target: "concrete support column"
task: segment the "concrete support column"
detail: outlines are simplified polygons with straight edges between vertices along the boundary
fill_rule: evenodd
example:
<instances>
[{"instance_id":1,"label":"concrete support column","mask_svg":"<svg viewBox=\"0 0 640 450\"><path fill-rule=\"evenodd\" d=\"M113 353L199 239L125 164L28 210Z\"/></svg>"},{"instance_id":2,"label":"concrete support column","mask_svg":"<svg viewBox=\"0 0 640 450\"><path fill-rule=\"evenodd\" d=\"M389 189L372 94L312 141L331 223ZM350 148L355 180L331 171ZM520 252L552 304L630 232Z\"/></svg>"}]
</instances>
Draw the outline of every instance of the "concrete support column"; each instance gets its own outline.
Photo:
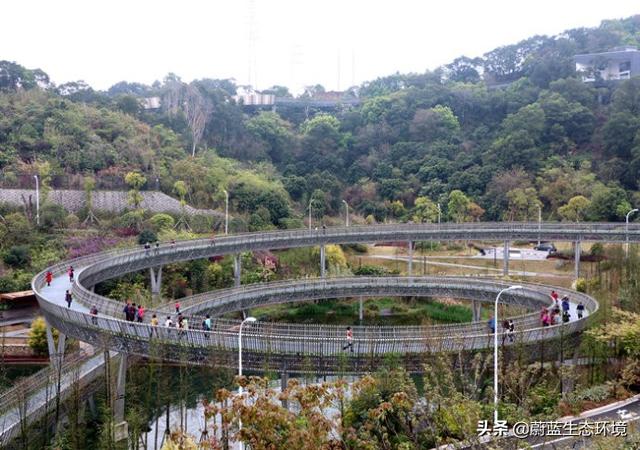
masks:
<instances>
[{"instance_id":1,"label":"concrete support column","mask_svg":"<svg viewBox=\"0 0 640 450\"><path fill-rule=\"evenodd\" d=\"M574 253L575 275L575 279L577 280L580 276L580 268L581 246L581 242L579 239L575 242L574 247Z\"/></svg>"},{"instance_id":2,"label":"concrete support column","mask_svg":"<svg viewBox=\"0 0 640 450\"><path fill-rule=\"evenodd\" d=\"M289 376L287 371L283 370L281 373L281 391L284 391L287 387ZM288 402L285 398L282 401L282 407L288 409Z\"/></svg>"},{"instance_id":3,"label":"concrete support column","mask_svg":"<svg viewBox=\"0 0 640 450\"><path fill-rule=\"evenodd\" d=\"M408 241L408 276L413 276L413 241Z\"/></svg>"},{"instance_id":4,"label":"concrete support column","mask_svg":"<svg viewBox=\"0 0 640 450\"><path fill-rule=\"evenodd\" d=\"M235 281L234 286L238 288L241 284L241 256L240 254L236 254L235 256L234 254L234 279Z\"/></svg>"},{"instance_id":5,"label":"concrete support column","mask_svg":"<svg viewBox=\"0 0 640 450\"><path fill-rule=\"evenodd\" d=\"M161 293L162 273L162 266L158 266L157 268L150 268L151 292L153 296L157 296Z\"/></svg>"},{"instance_id":6,"label":"concrete support column","mask_svg":"<svg viewBox=\"0 0 640 450\"><path fill-rule=\"evenodd\" d=\"M116 393L114 405L114 439L117 443L128 438L128 425L124 418L125 404L126 380L127 364L127 354L121 352L116 382Z\"/></svg>"},{"instance_id":7,"label":"concrete support column","mask_svg":"<svg viewBox=\"0 0 640 450\"><path fill-rule=\"evenodd\" d=\"M362 323L363 319L363 298L361 295L359 298L359 320L360 324Z\"/></svg>"},{"instance_id":8,"label":"concrete support column","mask_svg":"<svg viewBox=\"0 0 640 450\"><path fill-rule=\"evenodd\" d=\"M504 244L503 273L504 277L509 275L509 261L510 245L510 241L505 239Z\"/></svg>"},{"instance_id":9,"label":"concrete support column","mask_svg":"<svg viewBox=\"0 0 640 450\"><path fill-rule=\"evenodd\" d=\"M479 301L473 300L471 305L472 307L472 320L475 322L480 321L481 319L482 303Z\"/></svg>"},{"instance_id":10,"label":"concrete support column","mask_svg":"<svg viewBox=\"0 0 640 450\"><path fill-rule=\"evenodd\" d=\"M46 332L49 355L51 365L55 368L58 369L62 364L64 357L66 338L65 334L59 333L57 349L54 339L53 332L49 324L47 322L46 327Z\"/></svg>"},{"instance_id":11,"label":"concrete support column","mask_svg":"<svg viewBox=\"0 0 640 450\"><path fill-rule=\"evenodd\" d=\"M325 247L324 245L320 245L320 275L323 279L324 278L326 274L326 262Z\"/></svg>"},{"instance_id":12,"label":"concrete support column","mask_svg":"<svg viewBox=\"0 0 640 450\"><path fill-rule=\"evenodd\" d=\"M125 390L126 386L127 357L126 353L120 353L120 358L116 382L116 394L114 408L114 415L115 423L123 422L124 418Z\"/></svg>"}]
</instances>

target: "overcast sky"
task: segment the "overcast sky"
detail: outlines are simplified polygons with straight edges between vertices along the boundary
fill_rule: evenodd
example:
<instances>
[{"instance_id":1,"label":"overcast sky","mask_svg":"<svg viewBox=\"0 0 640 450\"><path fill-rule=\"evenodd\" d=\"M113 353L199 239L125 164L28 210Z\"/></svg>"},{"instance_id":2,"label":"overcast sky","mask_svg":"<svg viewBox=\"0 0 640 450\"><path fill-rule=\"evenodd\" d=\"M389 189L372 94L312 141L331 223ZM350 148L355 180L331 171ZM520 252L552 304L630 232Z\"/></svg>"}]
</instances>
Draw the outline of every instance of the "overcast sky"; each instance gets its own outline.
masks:
<instances>
[{"instance_id":1,"label":"overcast sky","mask_svg":"<svg viewBox=\"0 0 640 450\"><path fill-rule=\"evenodd\" d=\"M250 83L261 89L280 83L298 92L302 86L319 83L330 89L342 88L396 72L421 72L448 63L459 55L478 56L498 46L513 43L536 34L556 34L568 28L597 26L603 19L621 18L640 13L640 2L636 0L540 0L534 1L482 0L435 1L419 0L173 0L81 0L7 0L2 6L3 19L0 28L0 59L15 61L29 68L42 68L57 84L81 79L98 89L105 89L121 80L151 83L172 71L187 81L197 78L234 78L238 84Z\"/></svg>"}]
</instances>

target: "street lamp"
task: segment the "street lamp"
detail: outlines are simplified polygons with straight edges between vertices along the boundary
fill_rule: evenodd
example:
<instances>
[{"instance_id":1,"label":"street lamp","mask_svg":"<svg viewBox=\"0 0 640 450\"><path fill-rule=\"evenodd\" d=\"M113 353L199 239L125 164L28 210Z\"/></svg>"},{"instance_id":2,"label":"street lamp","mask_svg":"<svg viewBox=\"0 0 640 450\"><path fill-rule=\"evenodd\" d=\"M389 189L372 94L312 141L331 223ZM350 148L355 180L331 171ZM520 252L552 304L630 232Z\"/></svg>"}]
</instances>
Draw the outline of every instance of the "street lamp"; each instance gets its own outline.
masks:
<instances>
[{"instance_id":1,"label":"street lamp","mask_svg":"<svg viewBox=\"0 0 640 450\"><path fill-rule=\"evenodd\" d=\"M349 207L348 203L344 200L341 201L345 204L346 210L346 226L349 227Z\"/></svg>"},{"instance_id":2,"label":"street lamp","mask_svg":"<svg viewBox=\"0 0 640 450\"><path fill-rule=\"evenodd\" d=\"M438 224L442 223L441 222L441 208L440 203L437 203L438 217Z\"/></svg>"},{"instance_id":3,"label":"street lamp","mask_svg":"<svg viewBox=\"0 0 640 450\"><path fill-rule=\"evenodd\" d=\"M39 211L40 207L39 188L39 179L38 175L34 175L34 177L36 185L36 223L39 227L40 223L40 218Z\"/></svg>"},{"instance_id":4,"label":"street lamp","mask_svg":"<svg viewBox=\"0 0 640 450\"><path fill-rule=\"evenodd\" d=\"M494 427L497 423L498 419L498 304L500 296L505 292L518 289L522 289L522 286L518 285L515 285L501 290L497 295L495 300L494 311Z\"/></svg>"},{"instance_id":5,"label":"street lamp","mask_svg":"<svg viewBox=\"0 0 640 450\"><path fill-rule=\"evenodd\" d=\"M310 199L309 206L308 205L309 212L309 216L308 221L309 229L311 232L312 226L312 205L313 199Z\"/></svg>"},{"instance_id":6,"label":"street lamp","mask_svg":"<svg viewBox=\"0 0 640 450\"><path fill-rule=\"evenodd\" d=\"M629 257L628 256L629 248L629 238L628 234L629 230L628 231L629 225L629 219L630 215L638 211L638 209L637 208L630 210L626 215L625 231L626 237L625 254L625 258Z\"/></svg>"},{"instance_id":7,"label":"street lamp","mask_svg":"<svg viewBox=\"0 0 640 450\"><path fill-rule=\"evenodd\" d=\"M238 342L239 360L238 358L239 365L238 372L238 376L242 378L242 329L244 324L250 322L256 322L257 318L250 316L242 321L239 328ZM241 398L243 391L242 385L240 383L238 390L238 394ZM244 444L240 439L239 444L240 450L244 450ZM242 421L239 417L239 430L243 429L242 428Z\"/></svg>"},{"instance_id":8,"label":"street lamp","mask_svg":"<svg viewBox=\"0 0 640 450\"><path fill-rule=\"evenodd\" d=\"M225 195L225 235L229 234L228 233L228 214L229 196L228 191L225 189L223 189L223 191Z\"/></svg>"},{"instance_id":9,"label":"street lamp","mask_svg":"<svg viewBox=\"0 0 640 450\"><path fill-rule=\"evenodd\" d=\"M541 238L540 236L541 232L541 224L542 220L541 211L541 206L539 205L537 205L538 211L538 247L541 243Z\"/></svg>"}]
</instances>

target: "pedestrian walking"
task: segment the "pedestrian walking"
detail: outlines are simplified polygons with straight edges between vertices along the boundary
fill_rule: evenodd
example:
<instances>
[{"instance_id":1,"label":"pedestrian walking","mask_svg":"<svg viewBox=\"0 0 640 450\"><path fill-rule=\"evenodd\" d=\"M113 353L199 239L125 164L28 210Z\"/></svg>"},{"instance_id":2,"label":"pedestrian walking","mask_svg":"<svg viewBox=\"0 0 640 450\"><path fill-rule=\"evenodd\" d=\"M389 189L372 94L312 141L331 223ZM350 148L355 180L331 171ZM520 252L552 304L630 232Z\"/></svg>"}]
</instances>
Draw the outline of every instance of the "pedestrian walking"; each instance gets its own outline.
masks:
<instances>
[{"instance_id":1,"label":"pedestrian walking","mask_svg":"<svg viewBox=\"0 0 640 450\"><path fill-rule=\"evenodd\" d=\"M156 241L155 244L155 254L158 254L160 245L159 241Z\"/></svg>"},{"instance_id":2,"label":"pedestrian walking","mask_svg":"<svg viewBox=\"0 0 640 450\"><path fill-rule=\"evenodd\" d=\"M151 327L149 336L150 338L155 334L157 338L157 327L159 323L158 319L156 315L157 314L153 314L151 319L150 322Z\"/></svg>"},{"instance_id":3,"label":"pedestrian walking","mask_svg":"<svg viewBox=\"0 0 640 450\"><path fill-rule=\"evenodd\" d=\"M74 269L72 265L70 267L69 265L68 272L69 280L72 284L74 280Z\"/></svg>"},{"instance_id":4,"label":"pedestrian walking","mask_svg":"<svg viewBox=\"0 0 640 450\"><path fill-rule=\"evenodd\" d=\"M576 308L577 310L577 315L578 319L582 319L584 313L585 307L581 300Z\"/></svg>"},{"instance_id":5,"label":"pedestrian walking","mask_svg":"<svg viewBox=\"0 0 640 450\"><path fill-rule=\"evenodd\" d=\"M96 306L94 304L90 310L91 320L93 325L96 326L97 326L97 319L98 311Z\"/></svg>"},{"instance_id":6,"label":"pedestrian walking","mask_svg":"<svg viewBox=\"0 0 640 450\"><path fill-rule=\"evenodd\" d=\"M507 338L509 327L509 322L508 320L504 320L502 323L503 332L502 335L502 344L503 346Z\"/></svg>"},{"instance_id":7,"label":"pedestrian walking","mask_svg":"<svg viewBox=\"0 0 640 450\"><path fill-rule=\"evenodd\" d=\"M45 280L47 284L47 286L50 286L51 283L53 278L53 275L51 271L47 271L45 276Z\"/></svg>"},{"instance_id":8,"label":"pedestrian walking","mask_svg":"<svg viewBox=\"0 0 640 450\"><path fill-rule=\"evenodd\" d=\"M173 327L173 322L170 316L167 316L166 320L165 321L165 327L169 328Z\"/></svg>"},{"instance_id":9,"label":"pedestrian walking","mask_svg":"<svg viewBox=\"0 0 640 450\"><path fill-rule=\"evenodd\" d=\"M495 318L492 316L491 316L487 323L489 330L491 334L494 334L496 330Z\"/></svg>"},{"instance_id":10,"label":"pedestrian walking","mask_svg":"<svg viewBox=\"0 0 640 450\"><path fill-rule=\"evenodd\" d=\"M555 305L556 304L557 304L559 296L555 290L552 290L550 295Z\"/></svg>"},{"instance_id":11,"label":"pedestrian walking","mask_svg":"<svg viewBox=\"0 0 640 450\"><path fill-rule=\"evenodd\" d=\"M150 243L149 242L145 242L144 246L145 252L148 255L150 251L151 247Z\"/></svg>"},{"instance_id":12,"label":"pedestrian walking","mask_svg":"<svg viewBox=\"0 0 640 450\"><path fill-rule=\"evenodd\" d=\"M72 299L72 295L69 290L66 290L65 295L65 300L69 308L71 307Z\"/></svg>"},{"instance_id":13,"label":"pedestrian walking","mask_svg":"<svg viewBox=\"0 0 640 450\"><path fill-rule=\"evenodd\" d=\"M212 327L212 324L211 319L209 314L207 314L205 319L203 320L203 324L202 324L204 332L205 331L211 331Z\"/></svg>"},{"instance_id":14,"label":"pedestrian walking","mask_svg":"<svg viewBox=\"0 0 640 450\"><path fill-rule=\"evenodd\" d=\"M352 330L350 326L349 325L346 329L346 345L342 347L343 352L345 349L350 348L350 351L353 352L353 334Z\"/></svg>"},{"instance_id":15,"label":"pedestrian walking","mask_svg":"<svg viewBox=\"0 0 640 450\"><path fill-rule=\"evenodd\" d=\"M509 319L508 324L508 330L507 332L509 339L510 342L514 342L515 325L512 319Z\"/></svg>"},{"instance_id":16,"label":"pedestrian walking","mask_svg":"<svg viewBox=\"0 0 640 450\"><path fill-rule=\"evenodd\" d=\"M144 319L145 310L143 306L141 304L137 310L136 319L138 323L142 323Z\"/></svg>"},{"instance_id":17,"label":"pedestrian walking","mask_svg":"<svg viewBox=\"0 0 640 450\"><path fill-rule=\"evenodd\" d=\"M568 312L570 309L570 305L568 296L563 296L561 304L563 312Z\"/></svg>"},{"instance_id":18,"label":"pedestrian walking","mask_svg":"<svg viewBox=\"0 0 640 450\"><path fill-rule=\"evenodd\" d=\"M175 304L175 310L176 314L180 314L180 309L181 305L179 301L176 301Z\"/></svg>"}]
</instances>

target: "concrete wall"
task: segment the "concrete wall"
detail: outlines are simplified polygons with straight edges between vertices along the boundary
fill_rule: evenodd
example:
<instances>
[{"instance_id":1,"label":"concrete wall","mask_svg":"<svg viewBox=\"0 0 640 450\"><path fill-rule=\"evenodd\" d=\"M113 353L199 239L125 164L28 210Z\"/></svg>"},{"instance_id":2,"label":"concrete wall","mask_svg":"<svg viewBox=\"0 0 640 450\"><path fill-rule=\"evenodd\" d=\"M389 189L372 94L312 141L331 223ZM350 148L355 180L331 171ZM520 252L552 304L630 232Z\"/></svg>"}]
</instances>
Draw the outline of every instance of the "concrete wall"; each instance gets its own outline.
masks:
<instances>
[{"instance_id":1,"label":"concrete wall","mask_svg":"<svg viewBox=\"0 0 640 450\"><path fill-rule=\"evenodd\" d=\"M132 209L128 201L128 193L124 191L94 191L93 196L93 206L95 211L105 211L119 213L126 209ZM141 208L155 212L165 212L180 213L180 202L164 193L156 191L141 191L142 199ZM85 206L86 196L84 191L76 190L53 190L48 193L47 201L64 207L67 211L75 213ZM23 197L27 202L30 195L35 205L35 190L21 189L0 189L0 203L6 203L19 206L23 205ZM187 205L184 211L190 215L204 215L221 217L225 214L212 210L197 209Z\"/></svg>"}]
</instances>

